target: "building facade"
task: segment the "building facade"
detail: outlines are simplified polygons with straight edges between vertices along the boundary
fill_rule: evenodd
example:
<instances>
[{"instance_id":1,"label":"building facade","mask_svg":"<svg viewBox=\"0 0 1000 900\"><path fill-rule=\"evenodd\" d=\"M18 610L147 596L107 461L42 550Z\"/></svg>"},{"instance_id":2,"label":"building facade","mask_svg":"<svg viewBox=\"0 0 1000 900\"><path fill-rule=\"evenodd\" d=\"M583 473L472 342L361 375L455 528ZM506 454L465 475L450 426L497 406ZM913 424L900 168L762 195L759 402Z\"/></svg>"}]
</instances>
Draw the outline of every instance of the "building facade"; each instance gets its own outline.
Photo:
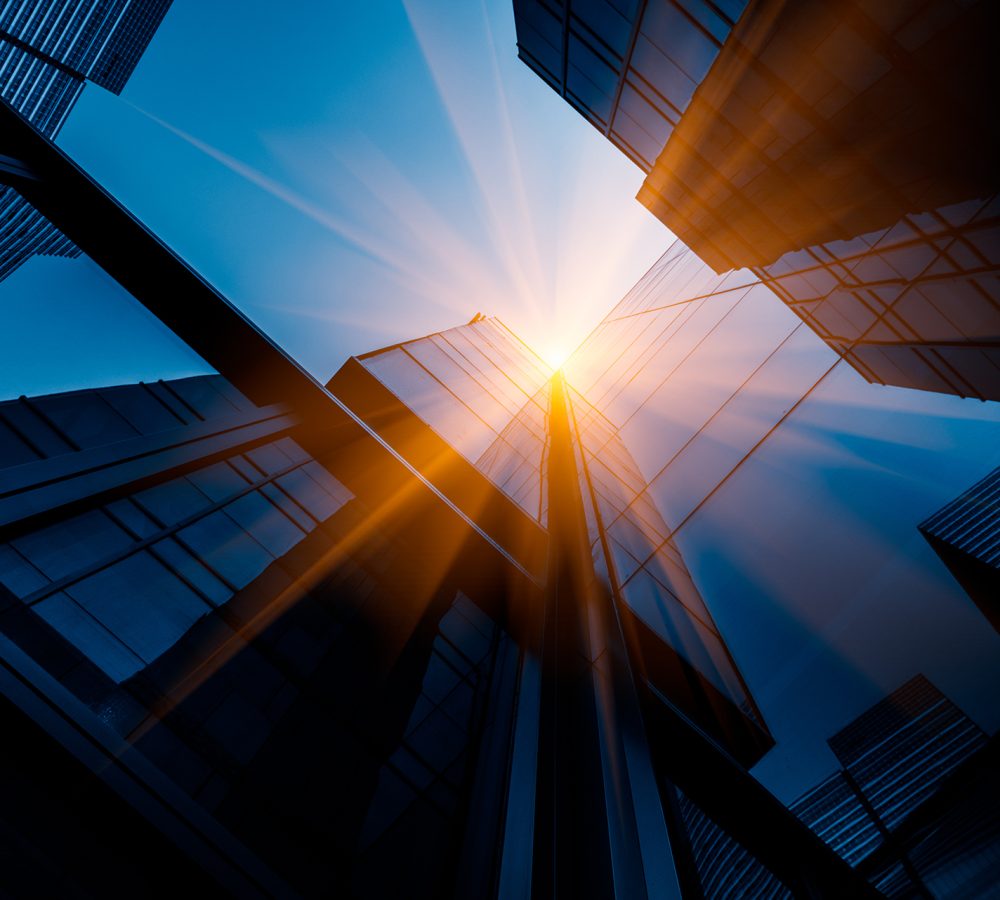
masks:
<instances>
[{"instance_id":1,"label":"building facade","mask_svg":"<svg viewBox=\"0 0 1000 900\"><path fill-rule=\"evenodd\" d=\"M4 671L29 680L36 702L55 708L78 732L54 740L72 752L85 736L99 744L107 767L132 783L111 788L162 829L139 858L157 857L178 841L187 857L175 876L194 885L213 878L234 895L311 895L337 889L374 896L438 896L451 889L478 893L497 876L491 861L497 833L465 834L470 822L500 822L505 785L478 750L509 742L519 660L502 624L500 585L508 597L535 590L538 574L523 567L541 529L480 477L480 520L496 528L490 536L475 527L365 429L325 444L329 458L305 451L297 420L286 407L258 407L218 375L188 379L14 400L3 404L4 439L2 568ZM5 811L5 826L30 851L4 875L7 888L114 895L173 894L179 883L149 860L130 867L118 858L135 852L117 833L127 820L99 815L90 822L96 839L109 841L109 854L66 867L67 848L19 818L28 789ZM8 735L20 735L29 702L4 712ZM73 795L47 811L76 822ZM522 563L502 548L522 527ZM100 803L107 789L90 784L85 793ZM142 802L147 791L160 798L160 813ZM479 851L460 853L467 838ZM379 453L397 464L378 466ZM39 881L40 860L50 873Z\"/></svg>"},{"instance_id":2,"label":"building facade","mask_svg":"<svg viewBox=\"0 0 1000 900\"><path fill-rule=\"evenodd\" d=\"M840 355L872 382L1000 400L1000 298L996 290L997 240L995 157L1000 153L995 117L975 101L979 85L996 83L995 56L987 38L994 26L991 3L955 4L947 0L896 0L874 11L866 4L782 3L712 4L699 0L555 5L527 0L514 4L520 57L648 174L637 198L717 273L748 267Z\"/></svg>"},{"instance_id":3,"label":"building facade","mask_svg":"<svg viewBox=\"0 0 1000 900\"><path fill-rule=\"evenodd\" d=\"M38 809L64 823L56 840L30 813L41 776L24 757L8 761L24 782L4 821L24 852L4 878L25 891L42 861L50 892L175 894L179 884L216 883L236 895L493 896L659 896L694 891L694 868L677 790L786 884L867 897L866 885L746 772L773 744L766 721L656 507L642 500L637 465L593 407L493 318L350 359L323 389L27 124L11 117L11 157L31 160L37 176L16 187L206 361L218 374L6 401L0 409L6 462L0 492L4 610L0 624L6 727L16 746L51 758L59 786ZM110 849L97 855L73 838L86 805L116 812L91 818L88 840ZM177 859L165 875L154 858Z\"/></svg>"},{"instance_id":4,"label":"building facade","mask_svg":"<svg viewBox=\"0 0 1000 900\"><path fill-rule=\"evenodd\" d=\"M106 0L86 5L63 0L44 2L7 4L0 14L0 96L44 134L54 139L88 81L119 95L170 6L170 0ZM74 245L14 192L6 188L0 190L0 281L33 255L75 256L78 252Z\"/></svg>"},{"instance_id":5,"label":"building facade","mask_svg":"<svg viewBox=\"0 0 1000 900\"><path fill-rule=\"evenodd\" d=\"M829 744L843 767L795 800L789 808L848 863L866 874L886 897L996 897L996 874L1000 849L1000 818L996 813L997 792L995 750L982 731L923 676L915 676L829 738ZM688 819L705 897L712 898L730 896L789 897L793 896L735 841L703 818L682 797L681 802Z\"/></svg>"},{"instance_id":6,"label":"building facade","mask_svg":"<svg viewBox=\"0 0 1000 900\"><path fill-rule=\"evenodd\" d=\"M996 469L919 525L920 530L994 627L1000 630L1000 606L997 599L1000 594L1000 553L998 549L998 536L1000 532L1000 469Z\"/></svg>"},{"instance_id":7,"label":"building facade","mask_svg":"<svg viewBox=\"0 0 1000 900\"><path fill-rule=\"evenodd\" d=\"M986 774L995 764L985 733L924 677L917 675L830 738L828 743L844 768L790 807L851 864L869 872L873 881L887 896L986 897L998 895L995 873L1000 862L1000 818L996 814L996 779Z\"/></svg>"},{"instance_id":8,"label":"building facade","mask_svg":"<svg viewBox=\"0 0 1000 900\"><path fill-rule=\"evenodd\" d=\"M678 241L604 319L565 367L566 375L601 415L607 437L595 443L595 457L629 448L639 498L658 509L661 533L678 549L723 635L758 703L775 745L753 768L756 777L801 813L805 822L831 816L838 827L818 833L851 863L885 889L905 890L907 875L884 849L878 822L861 803L843 771L820 783L829 735L856 718L865 734L875 733L857 708L844 707L843 690L860 676L883 686L883 697L914 665L929 668L944 680L991 679L997 661L995 635L938 557L922 544L917 527L948 495L991 466L1000 424L995 409L964 400L907 392L887 393L863 380L792 312L774 301L768 286L748 270L717 274ZM784 890L745 848L693 811L682 789L679 804L687 819L704 891L716 897L744 882L766 895ZM886 754L910 754L919 771L897 771L897 802L919 803L923 775L938 785L930 766L937 738L905 734L884 732ZM952 711L930 729L944 741L968 726L981 742L982 733L931 688L906 714L916 719L937 702ZM955 800L951 834L964 834L956 821L980 822L983 814ZM974 847L979 839L967 833L937 864L958 860L963 839ZM818 761L810 775L788 776L808 754ZM974 890L938 887L934 896L976 896ZM944 457L969 475L944 474L935 462ZM905 690L874 709L902 708ZM875 635L883 635L883 647L858 650ZM968 756L978 743L955 748ZM983 865L997 867L986 850ZM770 660L755 672L754 659Z\"/></svg>"},{"instance_id":9,"label":"building facade","mask_svg":"<svg viewBox=\"0 0 1000 900\"><path fill-rule=\"evenodd\" d=\"M751 891L759 897L873 897L892 856L879 845L859 861L812 831L787 807L830 769L830 745L852 779L931 889L920 854L953 861L953 847L924 839L946 833L960 850L978 846L991 768L983 762L982 733L923 685L858 719L917 659L936 681L959 688L995 730L1000 712L981 689L999 677L1000 644L915 526L989 466L1000 428L994 408L911 392L891 397L863 380L749 269L720 274L677 243L605 318L561 372L553 373L497 319L486 318L351 358L322 386L12 110L1 106L3 179L202 360L207 375L4 400L0 405L0 701L5 733L3 833L17 850L1 876L14 894L171 897L195 887L243 896L699 898ZM874 734L892 751L881 767L864 754ZM987 874L996 857L978 849L968 860ZM912 782L905 795L880 784L898 775ZM942 765L912 765L918 751Z\"/></svg>"}]
</instances>

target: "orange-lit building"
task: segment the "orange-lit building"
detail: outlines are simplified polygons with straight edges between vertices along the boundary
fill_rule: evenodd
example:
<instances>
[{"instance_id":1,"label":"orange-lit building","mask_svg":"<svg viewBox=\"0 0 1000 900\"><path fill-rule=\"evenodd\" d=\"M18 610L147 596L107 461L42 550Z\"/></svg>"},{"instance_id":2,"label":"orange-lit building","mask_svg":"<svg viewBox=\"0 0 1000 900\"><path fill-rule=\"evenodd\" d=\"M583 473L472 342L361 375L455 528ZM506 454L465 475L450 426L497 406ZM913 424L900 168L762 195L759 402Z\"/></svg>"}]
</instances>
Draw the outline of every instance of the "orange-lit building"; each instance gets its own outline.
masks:
<instances>
[{"instance_id":1,"label":"orange-lit building","mask_svg":"<svg viewBox=\"0 0 1000 900\"><path fill-rule=\"evenodd\" d=\"M636 198L716 272L748 268L869 382L1000 400L1000 311L996 160L1000 155L997 117L981 98L984 86L997 84L995 4L946 0L896 0L884 3L763 0L723 3L695 0L551 4L543 0L515 2L520 57L648 174Z\"/></svg>"},{"instance_id":2,"label":"orange-lit building","mask_svg":"<svg viewBox=\"0 0 1000 900\"><path fill-rule=\"evenodd\" d=\"M992 465L1000 423L992 406L868 383L906 379L862 368L863 340L838 338L829 310L853 315L825 280L848 268L872 290L894 290L893 316L920 279L884 276L897 245L920 253L952 240L961 275L943 271L933 284L989 277L989 265L968 262L989 215L973 209L943 237L924 221L919 239L899 225L912 210L864 224L883 235L851 256L837 232L855 213L773 240L812 243L726 264L758 221L730 216L699 246L695 227L665 252L556 373L499 320L490 316L350 358L322 385L8 105L0 105L0 183L83 258L75 260L199 360L203 374L0 401L0 718L4 730L0 826L9 845L0 887L16 896L175 897L189 891L248 897L716 898L721 896L880 898L881 870L854 868L835 840L789 809L805 788L858 761L837 742L874 702L880 713L859 746L889 720L904 729L944 698L931 689L894 718L911 699L890 689L923 670L967 711L930 735L943 759L954 727L982 765L981 796L993 797L999 707L989 688L1000 673L1000 642L916 526ZM700 113L705 92L764 14L780 37L795 4L516 2L522 56L650 174L666 218L682 163L661 164ZM946 852L974 833L953 788L910 766L888 766L918 823L935 822L936 873L967 857ZM957 360L939 392L991 395L995 382L966 368L979 320L952 343ZM761 189L779 191L780 152ZM899 342L878 352L929 354ZM707 196L686 217L711 213ZM907 378L930 378L922 361Z\"/></svg>"}]
</instances>

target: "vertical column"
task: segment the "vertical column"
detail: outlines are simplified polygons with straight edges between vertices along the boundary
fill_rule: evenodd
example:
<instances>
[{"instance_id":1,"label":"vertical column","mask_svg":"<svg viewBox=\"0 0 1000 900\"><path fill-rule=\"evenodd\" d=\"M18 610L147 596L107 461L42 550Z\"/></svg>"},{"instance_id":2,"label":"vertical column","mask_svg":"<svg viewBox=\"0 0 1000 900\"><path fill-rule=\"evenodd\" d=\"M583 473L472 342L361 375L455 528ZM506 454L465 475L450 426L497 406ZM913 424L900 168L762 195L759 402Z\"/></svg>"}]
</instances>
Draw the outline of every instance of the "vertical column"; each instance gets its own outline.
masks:
<instances>
[{"instance_id":1,"label":"vertical column","mask_svg":"<svg viewBox=\"0 0 1000 900\"><path fill-rule=\"evenodd\" d=\"M548 584L542 627L542 673L532 889L536 897L569 898L592 896L634 898L681 896L635 693L610 592L594 571L575 454L566 391L560 374L553 379L550 421L549 494L550 542Z\"/></svg>"}]
</instances>

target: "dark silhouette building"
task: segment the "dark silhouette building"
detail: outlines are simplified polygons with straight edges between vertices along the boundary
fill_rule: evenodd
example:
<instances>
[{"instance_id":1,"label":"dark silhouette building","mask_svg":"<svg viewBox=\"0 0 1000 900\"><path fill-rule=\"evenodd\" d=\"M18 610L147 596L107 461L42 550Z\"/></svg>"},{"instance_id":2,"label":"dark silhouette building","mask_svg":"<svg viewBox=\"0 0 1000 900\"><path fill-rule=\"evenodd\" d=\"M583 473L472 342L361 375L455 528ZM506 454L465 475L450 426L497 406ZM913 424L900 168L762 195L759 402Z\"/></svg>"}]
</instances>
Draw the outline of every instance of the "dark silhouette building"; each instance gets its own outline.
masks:
<instances>
[{"instance_id":1,"label":"dark silhouette building","mask_svg":"<svg viewBox=\"0 0 1000 900\"><path fill-rule=\"evenodd\" d=\"M886 697L828 740L843 769L790 807L849 863L864 871L887 896L992 897L1000 892L995 877L1000 861L1000 825L996 742L989 743L984 733L923 676L917 676Z\"/></svg>"},{"instance_id":2,"label":"dark silhouette building","mask_svg":"<svg viewBox=\"0 0 1000 900\"><path fill-rule=\"evenodd\" d=\"M5 891L21 895L171 896L194 891L250 896L695 898L729 890L775 897L878 897L868 870L854 869L775 797L763 768L787 743L794 723L832 706L837 728L850 715L837 705L847 662L828 650L800 660L799 650L837 637L842 606L877 585L890 622L900 621L891 594L919 607L960 596L914 528L906 502L923 503L912 459L898 450L919 412L879 418L862 453L829 411L871 404L871 385L837 378L847 367L750 272L716 273L682 246L673 247L605 318L563 372L553 372L503 324L490 317L351 358L322 386L8 105L0 105L0 178L202 359L207 374L0 402L0 705L4 734L2 834L15 851L0 874ZM886 805L899 841L918 842L938 814L958 817L959 834L978 834L981 809L942 802L990 773L963 765L934 782L933 797L915 807ZM896 733L935 704L920 693L910 718L881 714L843 746L844 764L872 795L857 750L879 727L896 749L910 746ZM795 676L763 677L760 658L795 656ZM939 666L950 622L941 620L925 656ZM945 709L945 720L970 748L971 732ZM767 631L767 654L751 652L756 627ZM718 580L738 565L751 556L735 587Z\"/></svg>"},{"instance_id":3,"label":"dark silhouette building","mask_svg":"<svg viewBox=\"0 0 1000 900\"><path fill-rule=\"evenodd\" d=\"M1000 469L996 469L919 525L921 532L996 629L1000 632Z\"/></svg>"},{"instance_id":4,"label":"dark silhouette building","mask_svg":"<svg viewBox=\"0 0 1000 900\"><path fill-rule=\"evenodd\" d=\"M61 0L41 0L37 2L7 4L0 16L0 95L47 136L54 139L88 81L119 95L169 8L171 0L105 0L84 4ZM72 243L12 190L0 187L0 281L32 255L76 256L78 252Z\"/></svg>"},{"instance_id":5,"label":"dark silhouette building","mask_svg":"<svg viewBox=\"0 0 1000 900\"><path fill-rule=\"evenodd\" d=\"M848 863L865 874L887 898L989 898L999 894L995 876L1000 864L1000 817L997 812L998 771L995 741L990 744L984 733L922 675L914 677L831 737L828 741L843 768L794 801L789 808ZM680 801L689 829L704 896L711 899L730 896L789 898L794 896L734 840L701 815L681 796Z\"/></svg>"}]
</instances>

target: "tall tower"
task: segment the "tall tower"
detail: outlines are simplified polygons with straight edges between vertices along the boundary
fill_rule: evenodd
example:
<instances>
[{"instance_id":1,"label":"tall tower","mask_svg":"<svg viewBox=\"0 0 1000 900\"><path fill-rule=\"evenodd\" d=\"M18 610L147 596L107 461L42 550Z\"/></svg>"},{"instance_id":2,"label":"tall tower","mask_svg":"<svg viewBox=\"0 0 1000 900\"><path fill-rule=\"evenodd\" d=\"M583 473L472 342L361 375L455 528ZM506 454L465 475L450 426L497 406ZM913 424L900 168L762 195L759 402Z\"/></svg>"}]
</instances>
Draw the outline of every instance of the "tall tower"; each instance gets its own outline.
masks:
<instances>
[{"instance_id":1,"label":"tall tower","mask_svg":"<svg viewBox=\"0 0 1000 900\"><path fill-rule=\"evenodd\" d=\"M88 81L119 95L169 8L171 0L103 0L85 5L64 0L43 0L39 2L7 4L0 16L0 95L49 138L55 137ZM0 197L0 281L33 255L77 256L80 251L9 188L1 188Z\"/></svg>"}]
</instances>

